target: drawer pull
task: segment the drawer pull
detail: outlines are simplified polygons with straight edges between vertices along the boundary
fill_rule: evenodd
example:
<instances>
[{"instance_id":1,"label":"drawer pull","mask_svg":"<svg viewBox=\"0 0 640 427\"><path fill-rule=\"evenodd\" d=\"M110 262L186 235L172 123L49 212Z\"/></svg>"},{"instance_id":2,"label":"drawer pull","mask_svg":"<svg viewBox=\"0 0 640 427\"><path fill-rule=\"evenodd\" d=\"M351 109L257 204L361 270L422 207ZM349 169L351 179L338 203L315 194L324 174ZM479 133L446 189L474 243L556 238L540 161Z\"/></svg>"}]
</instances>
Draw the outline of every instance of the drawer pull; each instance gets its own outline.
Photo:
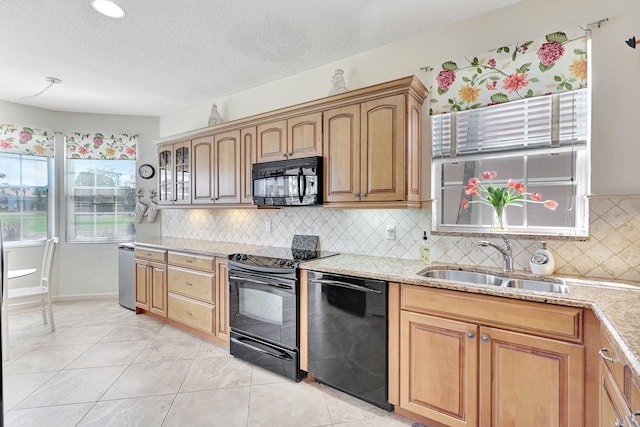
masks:
<instances>
[{"instance_id":1,"label":"drawer pull","mask_svg":"<svg viewBox=\"0 0 640 427\"><path fill-rule=\"evenodd\" d=\"M186 315L191 316L193 315L193 313L187 310L184 311Z\"/></svg>"},{"instance_id":2,"label":"drawer pull","mask_svg":"<svg viewBox=\"0 0 640 427\"><path fill-rule=\"evenodd\" d=\"M185 280L184 285L188 286L192 286L192 283L190 282L186 282Z\"/></svg>"},{"instance_id":3,"label":"drawer pull","mask_svg":"<svg viewBox=\"0 0 640 427\"><path fill-rule=\"evenodd\" d=\"M185 262L190 263L194 262L193 261L192 259L185 259Z\"/></svg>"},{"instance_id":4,"label":"drawer pull","mask_svg":"<svg viewBox=\"0 0 640 427\"><path fill-rule=\"evenodd\" d=\"M151 253L146 253L146 256L150 257L154 255Z\"/></svg>"},{"instance_id":5,"label":"drawer pull","mask_svg":"<svg viewBox=\"0 0 640 427\"><path fill-rule=\"evenodd\" d=\"M610 363L614 363L615 362L614 358L605 355L605 352L608 352L608 348L604 347L606 348L601 348L598 352L599 356L604 360Z\"/></svg>"}]
</instances>

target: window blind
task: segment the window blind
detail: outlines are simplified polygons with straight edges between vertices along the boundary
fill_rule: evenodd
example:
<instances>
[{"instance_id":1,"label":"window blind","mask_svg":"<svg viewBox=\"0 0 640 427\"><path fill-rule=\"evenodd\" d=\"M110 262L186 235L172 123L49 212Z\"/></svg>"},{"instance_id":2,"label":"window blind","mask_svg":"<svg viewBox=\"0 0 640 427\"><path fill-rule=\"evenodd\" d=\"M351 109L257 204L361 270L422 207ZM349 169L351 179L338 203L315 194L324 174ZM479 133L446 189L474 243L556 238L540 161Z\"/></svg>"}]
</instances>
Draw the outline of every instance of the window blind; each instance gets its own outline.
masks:
<instances>
[{"instance_id":1,"label":"window blind","mask_svg":"<svg viewBox=\"0 0 640 427\"><path fill-rule=\"evenodd\" d=\"M553 95L532 98L473 109L432 116L432 144L434 157L453 157L488 152L512 151L521 149L544 148L553 146L587 144L588 100L587 88Z\"/></svg>"}]
</instances>

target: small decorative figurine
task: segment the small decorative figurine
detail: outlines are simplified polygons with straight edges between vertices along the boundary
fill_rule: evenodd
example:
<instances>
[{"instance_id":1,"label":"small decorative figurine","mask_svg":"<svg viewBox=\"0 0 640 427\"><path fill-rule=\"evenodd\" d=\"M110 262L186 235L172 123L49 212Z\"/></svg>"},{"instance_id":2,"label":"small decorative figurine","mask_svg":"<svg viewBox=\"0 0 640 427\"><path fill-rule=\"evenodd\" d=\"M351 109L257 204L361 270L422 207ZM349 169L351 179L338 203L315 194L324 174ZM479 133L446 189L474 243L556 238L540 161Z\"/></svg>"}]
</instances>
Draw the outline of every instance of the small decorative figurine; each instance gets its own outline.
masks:
<instances>
[{"instance_id":1,"label":"small decorative figurine","mask_svg":"<svg viewBox=\"0 0 640 427\"><path fill-rule=\"evenodd\" d=\"M348 91L343 75L344 73L342 69L337 69L334 74L332 78L332 86L329 92L329 95L333 95L341 93Z\"/></svg>"},{"instance_id":2,"label":"small decorative figurine","mask_svg":"<svg viewBox=\"0 0 640 427\"><path fill-rule=\"evenodd\" d=\"M223 122L223 119L219 113L217 109L217 107L216 103L213 103L211 109L209 119L208 126L213 126L219 124Z\"/></svg>"}]
</instances>

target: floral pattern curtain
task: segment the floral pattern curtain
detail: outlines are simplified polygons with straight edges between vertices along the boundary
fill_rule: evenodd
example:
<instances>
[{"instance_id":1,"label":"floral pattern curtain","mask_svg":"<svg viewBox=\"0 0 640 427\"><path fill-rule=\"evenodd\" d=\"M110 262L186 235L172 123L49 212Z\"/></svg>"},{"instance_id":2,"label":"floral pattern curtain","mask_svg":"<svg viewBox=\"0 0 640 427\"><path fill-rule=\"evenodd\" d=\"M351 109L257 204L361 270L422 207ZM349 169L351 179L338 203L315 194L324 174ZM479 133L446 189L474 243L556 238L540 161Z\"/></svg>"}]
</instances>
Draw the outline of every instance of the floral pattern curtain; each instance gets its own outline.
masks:
<instances>
[{"instance_id":1,"label":"floral pattern curtain","mask_svg":"<svg viewBox=\"0 0 640 427\"><path fill-rule=\"evenodd\" d=\"M443 63L441 70L437 70L433 87L437 89L437 94L432 92L430 114L437 114L474 108L582 88L587 86L587 37L584 32L572 38L563 32L555 32L547 35L544 39L503 46L478 56L469 57L456 61L451 60Z\"/></svg>"},{"instance_id":2,"label":"floral pattern curtain","mask_svg":"<svg viewBox=\"0 0 640 427\"><path fill-rule=\"evenodd\" d=\"M75 132L66 134L66 157L72 159L113 160L135 160L137 149L137 135L97 133L85 133Z\"/></svg>"},{"instance_id":3,"label":"floral pattern curtain","mask_svg":"<svg viewBox=\"0 0 640 427\"><path fill-rule=\"evenodd\" d=\"M0 124L0 152L27 155L33 155L47 157L54 157L54 133L49 131L27 127L21 127L10 124Z\"/></svg>"}]
</instances>

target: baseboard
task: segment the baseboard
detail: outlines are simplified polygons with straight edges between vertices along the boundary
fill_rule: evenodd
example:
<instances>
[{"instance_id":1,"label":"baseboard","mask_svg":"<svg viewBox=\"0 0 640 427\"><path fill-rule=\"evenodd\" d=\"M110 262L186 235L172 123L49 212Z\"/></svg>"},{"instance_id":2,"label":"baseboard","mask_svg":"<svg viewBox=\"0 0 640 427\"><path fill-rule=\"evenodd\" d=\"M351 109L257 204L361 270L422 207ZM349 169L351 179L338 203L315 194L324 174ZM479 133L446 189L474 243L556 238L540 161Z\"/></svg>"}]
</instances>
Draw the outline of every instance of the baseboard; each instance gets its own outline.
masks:
<instances>
[{"instance_id":1,"label":"baseboard","mask_svg":"<svg viewBox=\"0 0 640 427\"><path fill-rule=\"evenodd\" d=\"M77 294L73 295L53 296L52 297L53 302L71 301L93 299L118 299L118 293L101 293L99 294Z\"/></svg>"}]
</instances>

